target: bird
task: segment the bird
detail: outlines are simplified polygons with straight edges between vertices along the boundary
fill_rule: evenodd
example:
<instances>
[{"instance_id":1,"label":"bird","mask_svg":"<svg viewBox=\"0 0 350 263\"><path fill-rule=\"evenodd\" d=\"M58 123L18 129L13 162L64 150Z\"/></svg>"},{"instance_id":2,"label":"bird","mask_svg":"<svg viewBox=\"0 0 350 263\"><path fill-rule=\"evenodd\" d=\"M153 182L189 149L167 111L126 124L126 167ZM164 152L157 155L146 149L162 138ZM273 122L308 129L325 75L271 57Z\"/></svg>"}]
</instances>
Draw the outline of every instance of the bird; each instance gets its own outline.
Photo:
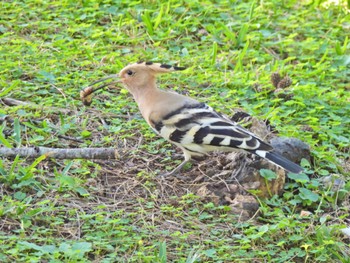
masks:
<instances>
[{"instance_id":1,"label":"bird","mask_svg":"<svg viewBox=\"0 0 350 263\"><path fill-rule=\"evenodd\" d=\"M122 83L126 89L130 92L138 106L143 117L149 125L157 134L178 147L183 151L184 159L177 167L170 172L163 174L167 176L178 174L182 169L192 158L205 156L210 152L219 150L224 152L241 151L254 154L284 169L289 172L298 174L302 172L303 168L284 157L275 151L271 145L265 142L259 137L222 114L217 112L210 106L193 98L171 91L160 89L157 85L156 81L159 74L181 71L187 68L176 66L154 62L137 62L126 66L117 74L111 75L96 81L80 92L80 96L84 104L90 105L92 93L110 84L104 84L96 88L95 85L108 79L114 79L112 83Z\"/></svg>"}]
</instances>

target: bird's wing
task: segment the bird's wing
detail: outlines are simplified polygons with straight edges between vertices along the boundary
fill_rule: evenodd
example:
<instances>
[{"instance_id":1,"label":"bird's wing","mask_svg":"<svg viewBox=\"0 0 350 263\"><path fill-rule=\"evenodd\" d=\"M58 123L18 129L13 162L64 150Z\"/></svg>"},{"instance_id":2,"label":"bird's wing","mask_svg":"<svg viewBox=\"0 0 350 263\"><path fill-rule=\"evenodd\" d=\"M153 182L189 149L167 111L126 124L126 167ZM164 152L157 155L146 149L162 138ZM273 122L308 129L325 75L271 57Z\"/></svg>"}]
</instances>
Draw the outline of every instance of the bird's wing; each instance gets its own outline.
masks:
<instances>
[{"instance_id":1,"label":"bird's wing","mask_svg":"<svg viewBox=\"0 0 350 263\"><path fill-rule=\"evenodd\" d=\"M239 149L251 152L262 151L271 151L272 147L250 132L240 126L226 117L216 112L209 106L204 103L195 103L197 104L185 105L169 113L156 123L151 121L151 125L157 133L166 139L191 151L191 146L194 152L201 152L203 153L217 149L231 150Z\"/></svg>"}]
</instances>

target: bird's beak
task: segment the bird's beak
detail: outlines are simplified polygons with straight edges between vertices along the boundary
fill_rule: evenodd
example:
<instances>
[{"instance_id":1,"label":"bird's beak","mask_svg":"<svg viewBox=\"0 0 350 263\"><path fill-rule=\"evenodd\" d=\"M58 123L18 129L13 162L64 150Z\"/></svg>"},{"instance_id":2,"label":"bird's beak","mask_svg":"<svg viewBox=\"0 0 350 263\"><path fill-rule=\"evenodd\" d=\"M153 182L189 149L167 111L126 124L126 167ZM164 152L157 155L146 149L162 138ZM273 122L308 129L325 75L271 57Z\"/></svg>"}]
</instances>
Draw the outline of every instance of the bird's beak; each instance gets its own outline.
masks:
<instances>
[{"instance_id":1,"label":"bird's beak","mask_svg":"<svg viewBox=\"0 0 350 263\"><path fill-rule=\"evenodd\" d=\"M80 93L80 97L84 105L88 106L91 105L92 101L92 93L93 93L98 90L102 89L112 84L114 84L120 82L122 82L121 81L118 74L114 74L100 79L92 83L87 87L81 90ZM110 79L114 79L114 80L107 83L105 83L96 87L95 85L99 83L103 82Z\"/></svg>"}]
</instances>

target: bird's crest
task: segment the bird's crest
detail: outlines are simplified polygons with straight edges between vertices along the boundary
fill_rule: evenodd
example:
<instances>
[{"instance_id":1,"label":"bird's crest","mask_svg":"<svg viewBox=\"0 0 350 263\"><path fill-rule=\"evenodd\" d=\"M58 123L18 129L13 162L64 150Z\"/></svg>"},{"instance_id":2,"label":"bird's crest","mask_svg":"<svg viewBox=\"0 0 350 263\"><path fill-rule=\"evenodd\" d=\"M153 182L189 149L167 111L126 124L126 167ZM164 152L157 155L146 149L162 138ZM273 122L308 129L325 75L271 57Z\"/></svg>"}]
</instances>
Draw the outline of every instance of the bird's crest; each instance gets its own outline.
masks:
<instances>
[{"instance_id":1,"label":"bird's crest","mask_svg":"<svg viewBox=\"0 0 350 263\"><path fill-rule=\"evenodd\" d=\"M133 65L137 65L144 66L152 70L156 73L166 73L170 72L177 71L185 70L187 68L185 67L173 66L171 65L159 63L151 62L146 62L140 61Z\"/></svg>"}]
</instances>

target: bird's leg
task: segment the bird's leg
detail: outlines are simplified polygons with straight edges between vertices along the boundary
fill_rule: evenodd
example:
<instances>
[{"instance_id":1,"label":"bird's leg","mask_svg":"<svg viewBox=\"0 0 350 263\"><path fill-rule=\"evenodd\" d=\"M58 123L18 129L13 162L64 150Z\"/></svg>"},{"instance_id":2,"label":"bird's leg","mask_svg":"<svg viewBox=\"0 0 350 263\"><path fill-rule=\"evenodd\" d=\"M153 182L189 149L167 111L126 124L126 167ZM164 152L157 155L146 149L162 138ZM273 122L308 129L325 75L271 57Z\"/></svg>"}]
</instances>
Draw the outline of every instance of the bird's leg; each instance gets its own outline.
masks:
<instances>
[{"instance_id":1,"label":"bird's leg","mask_svg":"<svg viewBox=\"0 0 350 263\"><path fill-rule=\"evenodd\" d=\"M184 151L184 154L185 160L173 170L170 172L163 174L159 175L159 177L167 177L171 176L180 177L182 176L177 175L181 170L185 164L189 162L191 158L191 155Z\"/></svg>"},{"instance_id":2,"label":"bird's leg","mask_svg":"<svg viewBox=\"0 0 350 263\"><path fill-rule=\"evenodd\" d=\"M162 177L175 176L180 172L183 167L188 161L189 160L184 160L183 162L170 172L163 174L159 175Z\"/></svg>"}]
</instances>

